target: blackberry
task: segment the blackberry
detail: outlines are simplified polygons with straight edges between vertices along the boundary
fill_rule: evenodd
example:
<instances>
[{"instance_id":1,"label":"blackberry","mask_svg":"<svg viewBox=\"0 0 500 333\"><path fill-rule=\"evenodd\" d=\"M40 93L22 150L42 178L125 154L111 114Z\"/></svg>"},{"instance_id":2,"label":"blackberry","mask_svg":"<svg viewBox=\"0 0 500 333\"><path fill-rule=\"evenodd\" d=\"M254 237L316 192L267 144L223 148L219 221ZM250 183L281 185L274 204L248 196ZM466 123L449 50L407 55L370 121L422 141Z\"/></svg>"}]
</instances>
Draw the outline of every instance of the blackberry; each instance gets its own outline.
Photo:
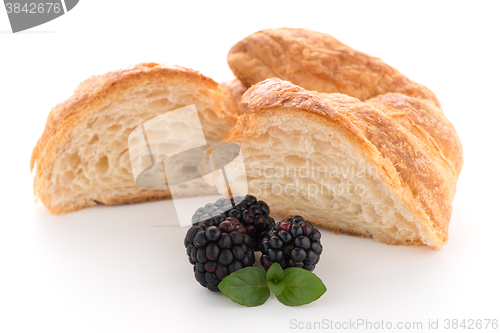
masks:
<instances>
[{"instance_id":1,"label":"blackberry","mask_svg":"<svg viewBox=\"0 0 500 333\"><path fill-rule=\"evenodd\" d=\"M306 221L300 216L293 216L276 224L270 232L263 238L260 244L262 254L261 259L261 263L266 270L275 262L279 263L283 269L290 267L300 267L310 271L313 271L320 258L322 251L322 246L320 242L321 234L310 222Z\"/></svg>"},{"instance_id":2,"label":"blackberry","mask_svg":"<svg viewBox=\"0 0 500 333\"><path fill-rule=\"evenodd\" d=\"M274 219L269 216L270 212L269 207L264 201L258 200L253 196L247 194L244 198L239 196L233 198L234 206L230 199L222 198L213 203L209 203L204 206L199 208L192 217L192 224L196 225L201 222L209 226L217 226L228 217L234 217L245 227L247 235L252 239L252 247L255 251L260 249L259 245L263 237L272 229L275 224Z\"/></svg>"},{"instance_id":3,"label":"blackberry","mask_svg":"<svg viewBox=\"0 0 500 333\"><path fill-rule=\"evenodd\" d=\"M231 217L227 217L217 225L208 225L202 222L192 226L187 232L184 241L188 258L193 267L196 280L203 286L212 291L219 291L218 285L223 278L233 272L244 267L252 266L255 261L255 257L252 247L252 239L246 234L246 230L237 219Z\"/></svg>"}]
</instances>

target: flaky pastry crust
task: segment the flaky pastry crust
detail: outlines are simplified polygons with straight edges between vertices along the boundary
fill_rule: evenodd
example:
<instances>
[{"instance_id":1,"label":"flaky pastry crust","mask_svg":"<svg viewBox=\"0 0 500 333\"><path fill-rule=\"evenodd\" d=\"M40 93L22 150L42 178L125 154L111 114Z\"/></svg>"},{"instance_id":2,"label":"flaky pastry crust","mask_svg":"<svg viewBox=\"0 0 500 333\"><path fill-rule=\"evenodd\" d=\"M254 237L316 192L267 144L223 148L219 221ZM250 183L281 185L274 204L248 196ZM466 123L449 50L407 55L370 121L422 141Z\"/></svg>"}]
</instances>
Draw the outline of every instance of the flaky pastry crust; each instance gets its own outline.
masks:
<instances>
[{"instance_id":1,"label":"flaky pastry crust","mask_svg":"<svg viewBox=\"0 0 500 333\"><path fill-rule=\"evenodd\" d=\"M133 184L129 186L125 186L114 193L96 196L91 195L77 201L69 201L62 204L54 205L47 193L48 187L53 185L54 164L63 152L65 145L74 133L75 128L91 116L100 112L103 105L118 101L126 95L128 91L137 87L154 84L161 90L163 87L184 85L197 88L197 93L207 96L215 106L214 110L219 118L230 124L234 124L237 118L238 108L228 89L219 85L218 83L194 70L178 66L166 66L155 63L143 63L129 67L109 72L103 75L96 75L82 82L69 99L53 108L48 117L44 131L33 150L30 165L31 170L36 166L34 185L35 196L41 200L51 213L58 214L67 213L95 205L99 202L107 204L114 204L131 203L171 198L170 190L148 190L142 189ZM201 194L194 191L192 195Z\"/></svg>"},{"instance_id":2,"label":"flaky pastry crust","mask_svg":"<svg viewBox=\"0 0 500 333\"><path fill-rule=\"evenodd\" d=\"M321 92L337 92L351 96L363 101L384 93L395 92L428 100L439 106L438 98L427 88L410 80L395 69L377 58L353 49L327 34L304 29L280 28L282 29L267 29L252 34L235 44L228 53L228 63L236 77L247 87L271 77L276 77L289 81L306 89Z\"/></svg>"},{"instance_id":3,"label":"flaky pastry crust","mask_svg":"<svg viewBox=\"0 0 500 333\"><path fill-rule=\"evenodd\" d=\"M419 238L409 241L378 237L378 241L390 244L425 244L436 249L440 248L447 242L448 229L457 182L463 163L462 147L455 129L445 116L435 95L427 88L408 79L395 69L376 58L350 48L329 35L308 30L283 28L263 30L251 35L234 45L228 55L228 63L239 80L249 88L243 96L240 105L244 112L237 124L223 139L240 144L244 154L246 142L264 134L259 129L268 117L286 113L294 115L298 121L307 117L311 127L315 127L316 122L343 132L348 143L357 148L383 176L395 195L411 214L419 231ZM299 214L334 231L361 236L373 236L356 229L340 226L335 221L316 216L314 207L308 210L298 210L291 206L270 202L273 211L286 215Z\"/></svg>"}]
</instances>

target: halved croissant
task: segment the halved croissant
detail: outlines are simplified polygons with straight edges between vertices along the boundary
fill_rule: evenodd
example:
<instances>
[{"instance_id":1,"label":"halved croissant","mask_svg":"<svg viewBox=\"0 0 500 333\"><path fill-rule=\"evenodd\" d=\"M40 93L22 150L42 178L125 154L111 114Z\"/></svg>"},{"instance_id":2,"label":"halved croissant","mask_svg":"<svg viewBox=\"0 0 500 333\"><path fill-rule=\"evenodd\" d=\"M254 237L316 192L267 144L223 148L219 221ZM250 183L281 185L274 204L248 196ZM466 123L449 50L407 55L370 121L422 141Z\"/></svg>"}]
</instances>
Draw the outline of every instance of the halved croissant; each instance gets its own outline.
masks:
<instances>
[{"instance_id":1,"label":"halved croissant","mask_svg":"<svg viewBox=\"0 0 500 333\"><path fill-rule=\"evenodd\" d=\"M69 99L53 108L48 118L44 132L33 151L31 159L31 169L36 164L34 187L35 194L53 214L66 213L94 205L98 202L109 204L127 203L154 200L172 197L169 190L147 190L139 188L135 183L132 173L128 150L128 136L133 129L150 119L169 111L192 104L196 105L207 141L219 141L235 123L239 112L236 103L227 90L211 79L193 70L177 66L169 67L154 63L144 63L132 67L114 71L98 76L94 76L81 83ZM214 193L214 188L186 189L186 195ZM186 141L190 139L189 131L185 132Z\"/></svg>"},{"instance_id":2,"label":"halved croissant","mask_svg":"<svg viewBox=\"0 0 500 333\"><path fill-rule=\"evenodd\" d=\"M308 91L289 82L273 78L256 84L246 92L240 105L245 113L223 141L238 143L243 153L250 193L269 203L273 212L285 216L297 214L333 230L360 236L370 236L379 241L389 244L424 244L437 249L446 243L449 223L458 174L456 170L457 161L446 153L429 134L420 133L425 139L421 139L391 116L397 109L389 109L396 107L411 120L417 111L427 115L446 126L442 129L459 148L459 142L452 127L432 103L395 93L363 103L357 99L343 94L324 94ZM414 130L426 131L413 122ZM236 169L227 171L237 176ZM417 120L425 119L416 115ZM453 147L445 147L453 152Z\"/></svg>"},{"instance_id":3,"label":"halved croissant","mask_svg":"<svg viewBox=\"0 0 500 333\"><path fill-rule=\"evenodd\" d=\"M360 236L367 236L388 244L425 244L438 250L446 243L457 179L463 164L462 146L453 125L445 117L434 94L427 88L410 80L381 60L352 49L328 35L301 29L269 29L252 34L235 45L228 54L228 62L237 78L248 87L253 85L243 96L240 106L244 112L237 124L223 140L240 144L244 156L250 192L269 203L273 211L284 216L298 214L335 231ZM303 170L302 176L296 172Z\"/></svg>"}]
</instances>

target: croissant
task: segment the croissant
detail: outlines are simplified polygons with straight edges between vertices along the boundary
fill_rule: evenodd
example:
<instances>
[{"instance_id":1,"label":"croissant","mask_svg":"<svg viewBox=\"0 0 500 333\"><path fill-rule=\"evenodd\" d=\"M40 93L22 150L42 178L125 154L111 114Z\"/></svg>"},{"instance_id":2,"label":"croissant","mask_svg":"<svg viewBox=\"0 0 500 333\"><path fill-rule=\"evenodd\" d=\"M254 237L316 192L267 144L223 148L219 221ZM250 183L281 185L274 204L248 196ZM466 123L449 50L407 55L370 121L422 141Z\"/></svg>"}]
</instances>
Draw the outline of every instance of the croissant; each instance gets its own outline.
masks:
<instances>
[{"instance_id":1,"label":"croissant","mask_svg":"<svg viewBox=\"0 0 500 333\"><path fill-rule=\"evenodd\" d=\"M313 222L337 232L366 237L391 245L426 245L437 250L446 244L457 180L463 164L462 147L454 127L446 118L435 95L427 88L410 80L393 68L378 59L354 50L328 35L301 29L272 29L258 32L237 43L229 52L228 61L235 75L246 86L254 85L243 95L240 105L243 113L236 125L223 139L240 145L245 161L249 192L269 203L273 212L283 216L300 215Z\"/></svg>"},{"instance_id":2,"label":"croissant","mask_svg":"<svg viewBox=\"0 0 500 333\"><path fill-rule=\"evenodd\" d=\"M379 59L353 49L327 34L304 29L281 28L263 30L250 35L234 45L228 53L227 61L234 74L247 88L267 78L276 77L289 81L306 89L327 93L336 92L348 95L363 101L381 94L391 92L396 92L409 96L430 100L435 104L439 105L437 97L428 89L422 85L411 81L396 70Z\"/></svg>"},{"instance_id":3,"label":"croissant","mask_svg":"<svg viewBox=\"0 0 500 333\"><path fill-rule=\"evenodd\" d=\"M233 98L236 103L240 103L242 96L247 89L247 88L242 82L235 78L235 79L225 82L221 82L221 86L223 86L230 94Z\"/></svg>"},{"instance_id":4,"label":"croissant","mask_svg":"<svg viewBox=\"0 0 500 333\"><path fill-rule=\"evenodd\" d=\"M239 112L236 103L228 90L209 78L193 70L177 66L169 67L154 63L145 63L93 77L81 83L69 99L53 108L48 118L44 132L33 150L31 160L31 169L36 165L34 184L35 195L41 200L51 213L60 214L74 211L100 203L111 204L129 203L154 200L172 197L169 190L142 189L136 185L133 174L129 156L128 137L132 130L146 121L164 113L188 105L195 104L201 121L206 139L212 141L219 141L235 123ZM204 188L186 188L185 196L215 193L215 189L208 186ZM172 131L185 131L183 134L188 142L191 136L188 129L172 127Z\"/></svg>"}]
</instances>

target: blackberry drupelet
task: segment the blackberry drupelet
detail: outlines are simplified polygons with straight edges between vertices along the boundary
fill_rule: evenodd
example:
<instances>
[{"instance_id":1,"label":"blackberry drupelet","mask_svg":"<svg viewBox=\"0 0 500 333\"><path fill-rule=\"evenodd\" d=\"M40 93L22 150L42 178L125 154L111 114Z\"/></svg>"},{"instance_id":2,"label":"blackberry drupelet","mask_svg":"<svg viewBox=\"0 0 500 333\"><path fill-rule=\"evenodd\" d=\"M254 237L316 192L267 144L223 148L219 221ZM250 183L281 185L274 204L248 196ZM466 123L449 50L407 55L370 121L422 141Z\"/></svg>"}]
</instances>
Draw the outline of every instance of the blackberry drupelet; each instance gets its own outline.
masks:
<instances>
[{"instance_id":1,"label":"blackberry drupelet","mask_svg":"<svg viewBox=\"0 0 500 333\"><path fill-rule=\"evenodd\" d=\"M274 219L269 216L270 211L268 206L264 201L258 200L253 196L247 195L244 197L234 197L235 206L233 207L230 199L222 198L218 200L214 203L210 203L198 209L192 217L192 223L196 225L201 222L207 225L211 225L218 226L227 217L234 217L245 227L247 235L252 239L252 247L255 251L260 249L259 245L263 237L272 229L275 224Z\"/></svg>"},{"instance_id":2,"label":"blackberry drupelet","mask_svg":"<svg viewBox=\"0 0 500 333\"><path fill-rule=\"evenodd\" d=\"M227 217L217 225L208 225L202 222L192 226L187 232L184 243L190 263L193 265L195 278L201 285L212 291L219 291L218 285L224 277L237 270L245 267L252 266L255 261L251 238L246 234L246 230L237 219L231 217Z\"/></svg>"},{"instance_id":3,"label":"blackberry drupelet","mask_svg":"<svg viewBox=\"0 0 500 333\"><path fill-rule=\"evenodd\" d=\"M322 246L320 242L321 234L310 222L306 221L300 216L293 216L276 224L273 228L262 240L260 244L262 254L261 259L261 263L266 270L275 262L279 263L283 269L290 267L300 267L310 271L313 271L320 258L322 251Z\"/></svg>"}]
</instances>

